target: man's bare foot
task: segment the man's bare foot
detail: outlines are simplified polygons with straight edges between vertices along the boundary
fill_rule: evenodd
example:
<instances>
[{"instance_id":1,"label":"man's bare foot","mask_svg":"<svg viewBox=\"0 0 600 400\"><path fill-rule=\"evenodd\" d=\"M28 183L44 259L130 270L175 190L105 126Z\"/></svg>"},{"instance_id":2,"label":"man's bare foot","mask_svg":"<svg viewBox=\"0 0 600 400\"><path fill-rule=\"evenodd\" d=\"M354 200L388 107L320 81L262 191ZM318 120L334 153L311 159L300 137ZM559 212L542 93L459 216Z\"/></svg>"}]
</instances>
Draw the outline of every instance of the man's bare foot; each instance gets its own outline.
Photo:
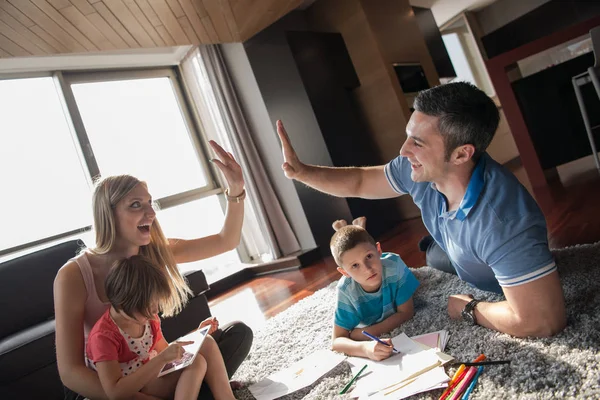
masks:
<instances>
[{"instance_id":1,"label":"man's bare foot","mask_svg":"<svg viewBox=\"0 0 600 400\"><path fill-rule=\"evenodd\" d=\"M361 228L366 229L366 217L362 216L353 220L352 224L358 226L363 227Z\"/></svg>"},{"instance_id":2,"label":"man's bare foot","mask_svg":"<svg viewBox=\"0 0 600 400\"><path fill-rule=\"evenodd\" d=\"M347 226L347 221L342 219L343 220L336 220L332 225L333 229L336 231L337 231L343 227Z\"/></svg>"}]
</instances>

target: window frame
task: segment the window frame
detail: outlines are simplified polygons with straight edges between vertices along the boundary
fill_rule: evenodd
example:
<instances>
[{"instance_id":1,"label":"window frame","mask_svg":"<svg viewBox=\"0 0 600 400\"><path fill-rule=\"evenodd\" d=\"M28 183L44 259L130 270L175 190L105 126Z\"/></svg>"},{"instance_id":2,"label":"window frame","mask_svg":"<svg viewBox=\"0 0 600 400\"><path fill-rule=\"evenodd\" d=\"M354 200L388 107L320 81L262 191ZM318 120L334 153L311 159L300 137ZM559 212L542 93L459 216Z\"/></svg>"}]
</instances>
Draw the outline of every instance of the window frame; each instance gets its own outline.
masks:
<instances>
[{"instance_id":1,"label":"window frame","mask_svg":"<svg viewBox=\"0 0 600 400\"><path fill-rule=\"evenodd\" d=\"M203 135L200 121L185 90L185 86L181 79L178 66L167 66L169 67L99 70L53 71L36 72L32 73L0 74L0 80L13 80L44 77L52 77L63 109L63 115L67 121L72 138L76 142L76 146L82 167L87 170L87 176L88 184L92 187L93 181L100 176L100 171L71 87L71 84L168 77L193 146L197 159L206 175L206 185L160 198L155 200L159 208L164 210L217 194L223 211L225 213L224 190L215 176L216 170L208 163L209 157L209 152L202 140ZM25 243L6 249L0 250L0 262L17 254L20 255L30 250L57 242L92 230L92 225L82 227ZM237 249L242 262L249 256L243 242Z\"/></svg>"}]
</instances>

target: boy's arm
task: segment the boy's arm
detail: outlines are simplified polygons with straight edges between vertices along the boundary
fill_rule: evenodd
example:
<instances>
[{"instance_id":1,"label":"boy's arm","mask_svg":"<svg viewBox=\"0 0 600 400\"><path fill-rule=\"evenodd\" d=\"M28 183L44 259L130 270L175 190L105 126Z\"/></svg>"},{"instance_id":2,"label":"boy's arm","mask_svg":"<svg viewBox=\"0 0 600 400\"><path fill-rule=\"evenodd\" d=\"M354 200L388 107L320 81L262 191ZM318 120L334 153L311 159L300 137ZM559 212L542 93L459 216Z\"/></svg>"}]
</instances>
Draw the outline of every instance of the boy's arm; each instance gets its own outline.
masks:
<instances>
[{"instance_id":1,"label":"boy's arm","mask_svg":"<svg viewBox=\"0 0 600 400\"><path fill-rule=\"evenodd\" d=\"M414 307L412 296L409 300L397 307L397 312L380 322L371 326L359 329L353 329L349 337L355 340L370 340L366 336L362 334L362 329L375 336L379 336L383 334L388 333L397 327L398 327L404 322L410 319L414 316Z\"/></svg>"},{"instance_id":2,"label":"boy's arm","mask_svg":"<svg viewBox=\"0 0 600 400\"><path fill-rule=\"evenodd\" d=\"M391 357L393 349L389 340L390 339L384 339L384 341L389 341L391 346L386 346L375 341L357 341L350 338L350 332L344 328L334 325L332 340L332 350L344 353L350 356L356 356L363 357L378 361Z\"/></svg>"}]
</instances>

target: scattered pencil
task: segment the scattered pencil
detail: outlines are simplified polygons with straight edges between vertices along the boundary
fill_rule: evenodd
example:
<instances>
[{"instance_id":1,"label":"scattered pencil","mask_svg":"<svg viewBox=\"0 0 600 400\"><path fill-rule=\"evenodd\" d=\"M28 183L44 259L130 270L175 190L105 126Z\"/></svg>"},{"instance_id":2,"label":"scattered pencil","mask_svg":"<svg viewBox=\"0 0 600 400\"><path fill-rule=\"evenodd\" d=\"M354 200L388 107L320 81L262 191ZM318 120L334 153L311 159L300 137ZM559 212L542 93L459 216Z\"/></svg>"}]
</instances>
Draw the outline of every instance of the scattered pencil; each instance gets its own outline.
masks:
<instances>
[{"instance_id":1,"label":"scattered pencil","mask_svg":"<svg viewBox=\"0 0 600 400\"><path fill-rule=\"evenodd\" d=\"M342 390L339 394L341 395L346 393L351 386L354 382L361 374L367 367L368 364L365 364L359 371Z\"/></svg>"},{"instance_id":2,"label":"scattered pencil","mask_svg":"<svg viewBox=\"0 0 600 400\"><path fill-rule=\"evenodd\" d=\"M512 361L508 360L498 360L494 361L488 360L490 361L472 362L457 362L453 363L456 365L459 364L467 366L478 366L491 365L508 364Z\"/></svg>"}]
</instances>

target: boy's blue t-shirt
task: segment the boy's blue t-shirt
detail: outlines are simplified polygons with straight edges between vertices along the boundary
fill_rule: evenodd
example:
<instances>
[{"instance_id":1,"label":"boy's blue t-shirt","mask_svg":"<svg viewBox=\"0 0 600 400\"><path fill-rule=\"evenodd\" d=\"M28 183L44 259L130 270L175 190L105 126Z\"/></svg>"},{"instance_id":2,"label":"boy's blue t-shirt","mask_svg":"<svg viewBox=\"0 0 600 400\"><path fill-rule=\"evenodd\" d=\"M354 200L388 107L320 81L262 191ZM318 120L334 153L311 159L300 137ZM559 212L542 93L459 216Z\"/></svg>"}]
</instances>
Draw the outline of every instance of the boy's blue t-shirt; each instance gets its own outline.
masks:
<instances>
[{"instance_id":1,"label":"boy's blue t-shirt","mask_svg":"<svg viewBox=\"0 0 600 400\"><path fill-rule=\"evenodd\" d=\"M339 326L349 331L357 327L371 326L382 321L396 312L398 307L410 299L419 285L418 281L399 256L393 253L383 253L381 257L382 267L382 284L378 291L371 293L366 292L357 282L350 278L342 277L337 286L337 305L334 320L335 325Z\"/></svg>"}]
</instances>

